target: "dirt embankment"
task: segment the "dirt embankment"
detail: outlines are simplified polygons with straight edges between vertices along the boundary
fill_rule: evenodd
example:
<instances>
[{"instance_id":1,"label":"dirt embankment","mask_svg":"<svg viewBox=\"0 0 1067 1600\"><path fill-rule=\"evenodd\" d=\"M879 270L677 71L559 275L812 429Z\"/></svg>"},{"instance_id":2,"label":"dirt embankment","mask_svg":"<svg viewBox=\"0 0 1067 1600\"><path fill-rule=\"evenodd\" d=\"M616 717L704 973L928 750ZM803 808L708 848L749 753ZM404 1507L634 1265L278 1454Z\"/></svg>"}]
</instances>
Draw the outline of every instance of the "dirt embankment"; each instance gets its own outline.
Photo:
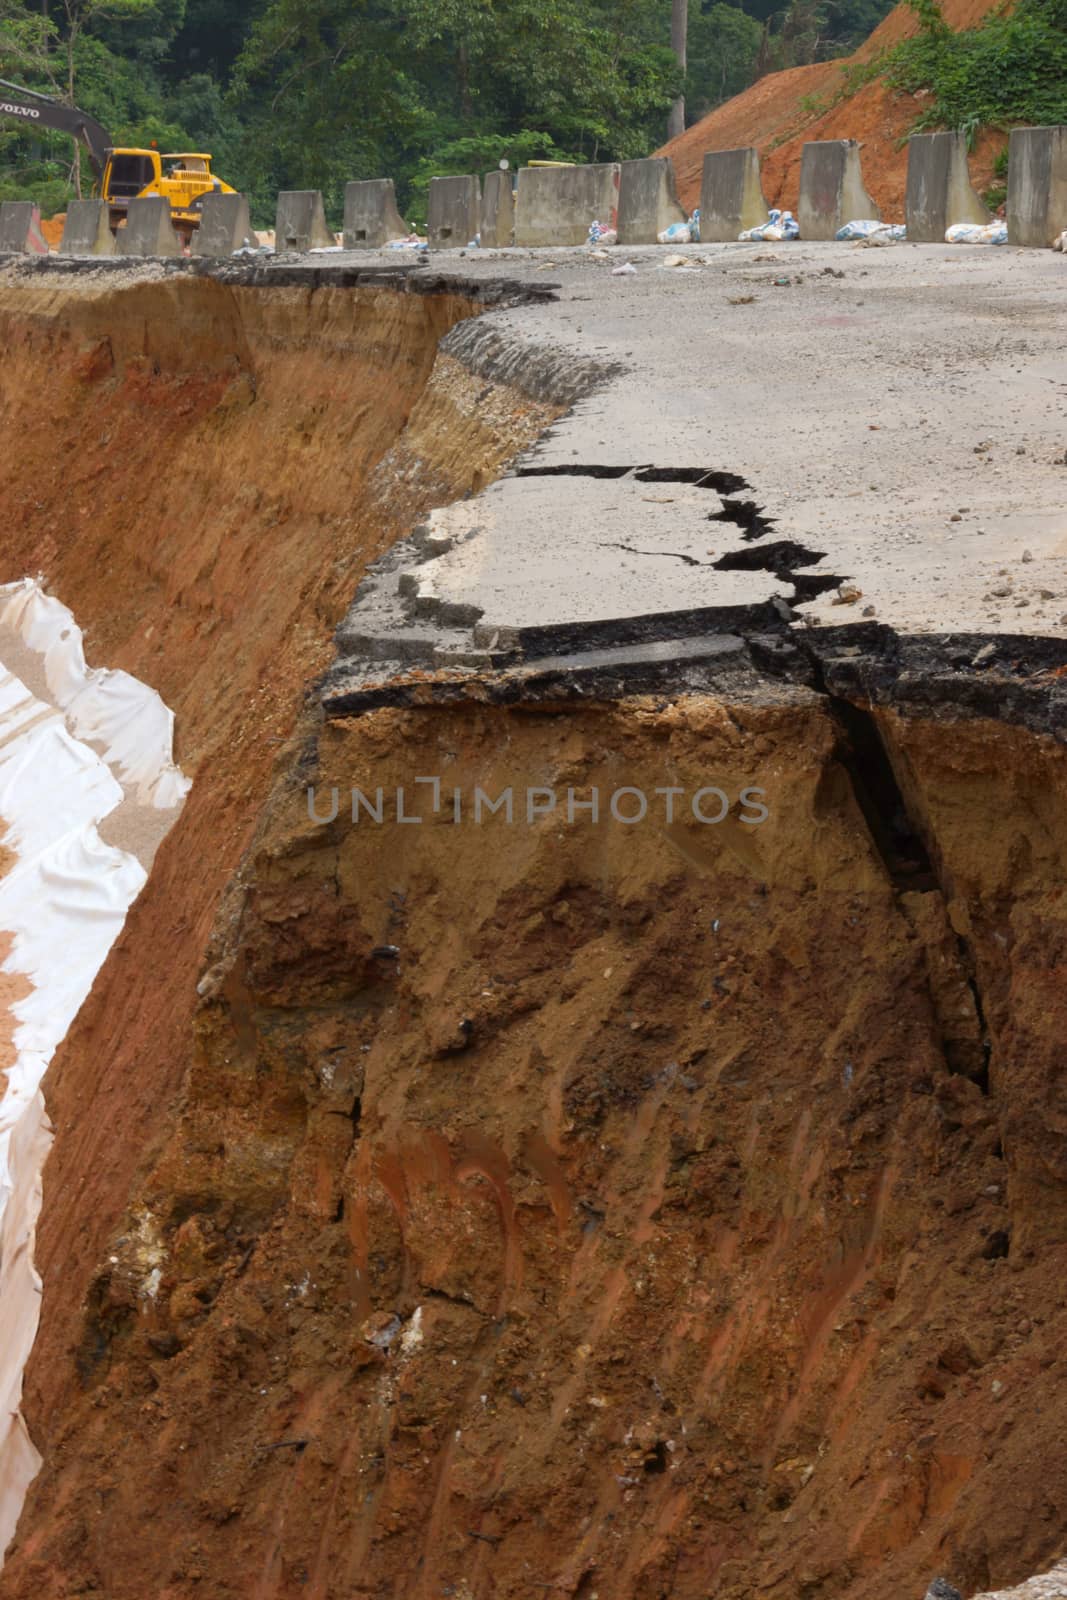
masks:
<instances>
[{"instance_id":1,"label":"dirt embankment","mask_svg":"<svg viewBox=\"0 0 1067 1600\"><path fill-rule=\"evenodd\" d=\"M0 1594L267 1597L611 1596L611 1600L918 1596L937 1571L971 1593L1048 1566L1067 1522L1067 1487L1047 1467L1063 1434L1067 1148L1056 1068L1062 1030L1066 756L1056 742L996 724L881 721L902 789L940 880L892 885L856 799L857 773L822 697L783 692L780 703L720 705L700 696L577 709L381 711L352 724L307 725L298 760L280 777L211 949L181 1110L102 1245L77 1338L80 1385L55 1383L56 1337L35 1356L31 1416L46 1454ZM528 827L521 820L527 785L577 791L683 789L675 820L592 824L586 812ZM686 809L695 789L764 787L769 820L701 827ZM517 820L470 818L474 788L515 793ZM69 1247L70 1207L52 1203L49 1273ZM386 806L382 825L348 812L353 787ZM84 1029L57 1088L62 1132ZM325 814L336 786L340 813L329 826L308 820L306 784ZM437 817L415 779L437 774L446 799ZM77 1108L87 1128L109 1119L98 1092ZM425 822L397 823L397 787Z\"/></svg>"},{"instance_id":2,"label":"dirt embankment","mask_svg":"<svg viewBox=\"0 0 1067 1600\"><path fill-rule=\"evenodd\" d=\"M797 211L802 147L808 141L849 138L861 141L865 186L887 221L903 221L907 163L906 135L922 111L922 96L893 94L881 81L868 82L846 95L846 69L865 63L919 29L915 14L902 4L898 5L851 57L770 74L718 108L656 153L672 157L680 200L690 209L699 205L703 159L706 152L754 145L760 152L764 193L769 203ZM980 138L970 160L972 182L980 192L994 182L993 163L1007 135L987 133ZM958 31L978 25L993 7L989 0L941 0L944 17Z\"/></svg>"},{"instance_id":3,"label":"dirt embankment","mask_svg":"<svg viewBox=\"0 0 1067 1600\"><path fill-rule=\"evenodd\" d=\"M25 1400L39 1438L63 1433L83 1391L72 1355L83 1339L81 1304L131 1191L134 1174L162 1138L190 1061L190 1024L205 945L222 892L247 844L308 683L330 660L330 637L368 561L433 503L476 488L556 413L474 378L436 352L440 335L478 307L448 294L399 294L389 290L255 290L149 273L121 290L107 274L49 285L31 276L0 287L3 566L2 581L38 573L79 618L90 663L126 669L159 690L176 715L177 757L195 782L189 801L49 1077L45 1092L56 1131L36 1246L45 1309Z\"/></svg>"},{"instance_id":4,"label":"dirt embankment","mask_svg":"<svg viewBox=\"0 0 1067 1600\"><path fill-rule=\"evenodd\" d=\"M162 279L81 293L2 288L5 578L40 568L86 630L89 658L135 671L172 704L193 793L45 1085L56 1128L36 1252L44 1283L41 1330L27 1376L26 1417L44 1458L0 1582L0 1596L243 1600L563 1596L607 1600L901 1600L942 1571L966 1592L1003 1585L1051 1564L1067 1529L1067 1488L1049 1468L1064 1432L1066 1122L1058 1073L1067 942L1064 747L996 722L879 718L907 810L932 864L890 877L860 802L906 833L859 741L849 751L824 696L788 686L725 706L699 694L601 705L387 711L324 726L303 696L366 562L428 507L480 486L556 413L434 352L470 302L384 290L259 290ZM613 790L695 789L765 789L767 821L703 826L685 808L628 827L605 814ZM600 792L602 816L523 821L527 787ZM476 786L496 801L511 786L516 820L470 814ZM383 823L350 820L351 789L383 794ZM306 786L323 812L338 789L336 821L310 822ZM442 778L443 809L431 816L425 777Z\"/></svg>"}]
</instances>

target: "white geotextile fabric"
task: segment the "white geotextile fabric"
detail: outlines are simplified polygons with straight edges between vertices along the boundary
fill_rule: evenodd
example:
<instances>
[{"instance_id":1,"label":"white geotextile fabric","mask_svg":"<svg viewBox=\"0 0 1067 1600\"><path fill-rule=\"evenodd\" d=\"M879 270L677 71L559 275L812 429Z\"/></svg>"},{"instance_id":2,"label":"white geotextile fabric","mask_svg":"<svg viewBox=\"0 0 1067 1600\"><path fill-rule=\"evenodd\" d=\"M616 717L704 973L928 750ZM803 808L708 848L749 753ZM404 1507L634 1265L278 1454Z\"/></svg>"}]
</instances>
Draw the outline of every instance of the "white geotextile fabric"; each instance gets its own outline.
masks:
<instances>
[{"instance_id":1,"label":"white geotextile fabric","mask_svg":"<svg viewBox=\"0 0 1067 1600\"><path fill-rule=\"evenodd\" d=\"M39 582L28 578L0 588L0 631L10 629L43 660L50 697L64 713L74 736L103 746L106 761L117 768L121 781L133 791L138 802L160 808L175 807L187 794L191 782L173 762L173 714L156 691L123 671L86 667L81 631L68 607L43 592Z\"/></svg>"},{"instance_id":2,"label":"white geotextile fabric","mask_svg":"<svg viewBox=\"0 0 1067 1600\"><path fill-rule=\"evenodd\" d=\"M60 712L33 697L21 681L0 666L0 818L6 826L2 843L15 857L0 880L0 927L13 941L0 973L25 975L33 989L13 1004L1 1027L10 1032L16 1058L0 1081L0 1554L12 1536L28 1485L41 1463L19 1413L23 1369L38 1327L41 1281L33 1265L33 1241L41 1198L41 1169L51 1139L39 1083L55 1049L66 1034L147 875L135 857L102 841L95 825L124 801L123 788L98 754L69 733ZM56 620L36 605L39 592L32 587L17 598L30 601L29 633L36 637ZM135 750L121 742L135 725L135 717L115 721L109 748L127 752L126 770L136 767ZM48 681L66 672L68 685L77 677L68 665L80 646L80 633L73 648L55 650ZM144 762L139 781L152 785L168 775ZM108 684L95 704L107 707ZM152 693L138 684L142 702Z\"/></svg>"}]
</instances>

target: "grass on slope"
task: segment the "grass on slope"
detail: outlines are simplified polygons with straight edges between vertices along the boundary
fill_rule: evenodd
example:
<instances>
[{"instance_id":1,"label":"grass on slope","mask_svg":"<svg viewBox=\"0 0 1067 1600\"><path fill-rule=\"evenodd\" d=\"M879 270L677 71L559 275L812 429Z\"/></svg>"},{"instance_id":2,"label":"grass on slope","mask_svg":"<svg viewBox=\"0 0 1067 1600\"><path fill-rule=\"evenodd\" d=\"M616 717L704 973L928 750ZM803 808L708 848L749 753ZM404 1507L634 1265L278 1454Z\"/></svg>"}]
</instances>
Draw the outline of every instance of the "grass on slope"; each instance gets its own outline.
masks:
<instances>
[{"instance_id":1,"label":"grass on slope","mask_svg":"<svg viewBox=\"0 0 1067 1600\"><path fill-rule=\"evenodd\" d=\"M930 97L910 133L945 127L965 131L971 143L980 128L1067 123L1067 0L1022 0L1011 10L1007 3L989 14L980 26L956 32L946 23L938 0L904 0L920 21L920 31L872 59L844 67L840 85L829 103L801 102L801 110L810 115L821 114L878 77L904 93L928 92Z\"/></svg>"}]
</instances>

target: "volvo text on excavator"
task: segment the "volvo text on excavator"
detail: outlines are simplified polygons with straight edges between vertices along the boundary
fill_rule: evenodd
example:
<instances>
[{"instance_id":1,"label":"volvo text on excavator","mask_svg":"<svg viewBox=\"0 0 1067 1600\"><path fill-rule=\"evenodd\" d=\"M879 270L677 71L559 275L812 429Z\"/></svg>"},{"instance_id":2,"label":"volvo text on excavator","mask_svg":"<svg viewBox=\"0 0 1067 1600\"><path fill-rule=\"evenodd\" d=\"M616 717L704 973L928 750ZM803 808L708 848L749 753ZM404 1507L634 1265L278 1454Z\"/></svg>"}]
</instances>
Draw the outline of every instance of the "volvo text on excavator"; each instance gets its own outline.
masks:
<instances>
[{"instance_id":1,"label":"volvo text on excavator","mask_svg":"<svg viewBox=\"0 0 1067 1600\"><path fill-rule=\"evenodd\" d=\"M199 225L204 196L213 192L236 192L211 173L211 155L203 153L160 154L156 148L115 147L109 134L96 119L47 95L0 79L0 116L15 118L28 125L64 132L86 149L94 178L94 193L108 203L111 228L116 230L124 221L130 199L159 194L170 201L172 222L186 236Z\"/></svg>"}]
</instances>

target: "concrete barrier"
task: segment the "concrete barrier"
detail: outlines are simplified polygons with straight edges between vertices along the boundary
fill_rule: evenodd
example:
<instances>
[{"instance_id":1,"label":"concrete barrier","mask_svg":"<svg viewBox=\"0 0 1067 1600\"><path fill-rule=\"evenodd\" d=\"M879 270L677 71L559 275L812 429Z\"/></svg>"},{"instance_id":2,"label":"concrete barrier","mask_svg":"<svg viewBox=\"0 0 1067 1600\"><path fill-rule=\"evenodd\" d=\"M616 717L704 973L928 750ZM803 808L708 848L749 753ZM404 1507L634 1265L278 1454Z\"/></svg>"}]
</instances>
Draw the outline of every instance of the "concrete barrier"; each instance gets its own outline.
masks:
<instances>
[{"instance_id":1,"label":"concrete barrier","mask_svg":"<svg viewBox=\"0 0 1067 1600\"><path fill-rule=\"evenodd\" d=\"M317 191L281 191L277 196L275 235L275 247L278 252L290 252L305 253L312 249L333 247L337 242L327 226L321 193Z\"/></svg>"},{"instance_id":2,"label":"concrete barrier","mask_svg":"<svg viewBox=\"0 0 1067 1600\"><path fill-rule=\"evenodd\" d=\"M709 152L704 158L702 174L700 229L702 243L736 241L741 232L767 221L769 209L762 188L758 150L752 146L730 150Z\"/></svg>"},{"instance_id":3,"label":"concrete barrier","mask_svg":"<svg viewBox=\"0 0 1067 1600\"><path fill-rule=\"evenodd\" d=\"M108 204L104 200L86 199L73 199L68 204L59 251L62 255L86 256L112 256L116 250L115 239L110 227Z\"/></svg>"},{"instance_id":4,"label":"concrete barrier","mask_svg":"<svg viewBox=\"0 0 1067 1600\"><path fill-rule=\"evenodd\" d=\"M618 214L620 169L617 163L566 167L527 167L519 170L516 206L515 244L525 247L582 245L587 241L590 224L596 219L606 226L615 226Z\"/></svg>"},{"instance_id":5,"label":"concrete barrier","mask_svg":"<svg viewBox=\"0 0 1067 1600\"><path fill-rule=\"evenodd\" d=\"M49 248L41 230L40 210L33 201L7 201L0 203L0 253L14 253L49 254Z\"/></svg>"},{"instance_id":6,"label":"concrete barrier","mask_svg":"<svg viewBox=\"0 0 1067 1600\"><path fill-rule=\"evenodd\" d=\"M480 235L482 248L507 248L514 242L514 193L510 172L495 170L486 174L483 180Z\"/></svg>"},{"instance_id":7,"label":"concrete barrier","mask_svg":"<svg viewBox=\"0 0 1067 1600\"><path fill-rule=\"evenodd\" d=\"M247 198L243 194L214 192L206 195L202 203L200 224L192 238L191 253L195 256L219 258L229 256L245 246L257 248L258 239L252 226Z\"/></svg>"},{"instance_id":8,"label":"concrete barrier","mask_svg":"<svg viewBox=\"0 0 1067 1600\"><path fill-rule=\"evenodd\" d=\"M913 136L909 139L905 216L908 242L917 243L943 242L947 227L958 222L984 224L991 220L991 215L971 186L967 160L966 140L961 133L947 131Z\"/></svg>"},{"instance_id":9,"label":"concrete barrier","mask_svg":"<svg viewBox=\"0 0 1067 1600\"><path fill-rule=\"evenodd\" d=\"M343 242L345 250L382 249L392 240L406 237L410 231L398 211L393 180L388 179L354 181L346 184L344 194Z\"/></svg>"},{"instance_id":10,"label":"concrete barrier","mask_svg":"<svg viewBox=\"0 0 1067 1600\"><path fill-rule=\"evenodd\" d=\"M805 143L802 150L798 218L801 240L832 240L839 228L849 221L868 218L879 219L881 214L864 188L860 163L860 146L855 140L831 140Z\"/></svg>"},{"instance_id":11,"label":"concrete barrier","mask_svg":"<svg viewBox=\"0 0 1067 1600\"><path fill-rule=\"evenodd\" d=\"M479 180L476 175L436 177L430 180L428 200L428 240L431 248L462 248L468 245L479 232L481 221L481 197Z\"/></svg>"},{"instance_id":12,"label":"concrete barrier","mask_svg":"<svg viewBox=\"0 0 1067 1600\"><path fill-rule=\"evenodd\" d=\"M132 198L128 206L126 224L119 229L116 242L118 254L142 257L156 256L167 257L181 256L181 245L171 221L170 201L161 195Z\"/></svg>"},{"instance_id":13,"label":"concrete barrier","mask_svg":"<svg viewBox=\"0 0 1067 1600\"><path fill-rule=\"evenodd\" d=\"M667 157L625 161L621 163L617 218L618 240L621 245L655 244L659 234L671 224L687 222L688 215L677 199L672 162Z\"/></svg>"},{"instance_id":14,"label":"concrete barrier","mask_svg":"<svg viewBox=\"0 0 1067 1600\"><path fill-rule=\"evenodd\" d=\"M1067 227L1067 125L1013 129L1010 135L1007 193L1007 219L1009 244L1047 248Z\"/></svg>"}]
</instances>

